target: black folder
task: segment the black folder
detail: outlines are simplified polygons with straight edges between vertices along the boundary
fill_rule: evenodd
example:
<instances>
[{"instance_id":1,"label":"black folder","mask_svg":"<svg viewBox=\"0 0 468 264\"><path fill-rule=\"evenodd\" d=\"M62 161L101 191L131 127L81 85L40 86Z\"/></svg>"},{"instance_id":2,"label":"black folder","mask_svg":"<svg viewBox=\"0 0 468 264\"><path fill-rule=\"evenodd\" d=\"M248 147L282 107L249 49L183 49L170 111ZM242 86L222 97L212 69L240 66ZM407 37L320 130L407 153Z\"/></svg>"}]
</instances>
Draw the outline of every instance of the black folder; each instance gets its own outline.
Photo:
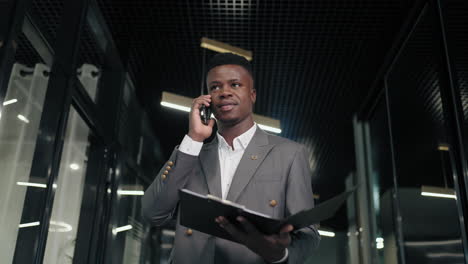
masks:
<instances>
[{"instance_id":1,"label":"black folder","mask_svg":"<svg viewBox=\"0 0 468 264\"><path fill-rule=\"evenodd\" d=\"M179 190L180 205L180 224L186 227L211 235L236 242L229 233L222 228L215 222L215 218L219 216L225 216L230 222L238 227L242 227L236 219L239 215L244 217L254 225L261 232L268 235L278 233L281 228L286 224L290 224L297 230L315 224L332 217L344 202L354 191L358 187L355 187L350 190L342 193L322 203L311 209L301 211L284 219L275 219L270 216L249 209L242 205L210 195L204 195L185 189Z\"/></svg>"}]
</instances>

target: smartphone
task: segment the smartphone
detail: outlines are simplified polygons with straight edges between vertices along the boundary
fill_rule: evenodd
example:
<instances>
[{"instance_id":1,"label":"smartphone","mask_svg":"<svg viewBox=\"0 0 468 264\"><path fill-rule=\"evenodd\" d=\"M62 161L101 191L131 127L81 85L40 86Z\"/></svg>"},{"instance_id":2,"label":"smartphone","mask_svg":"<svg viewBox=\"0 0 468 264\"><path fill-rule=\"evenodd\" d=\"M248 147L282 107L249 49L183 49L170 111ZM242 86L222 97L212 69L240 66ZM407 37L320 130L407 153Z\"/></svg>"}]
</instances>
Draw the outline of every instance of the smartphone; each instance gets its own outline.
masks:
<instances>
[{"instance_id":1,"label":"smartphone","mask_svg":"<svg viewBox=\"0 0 468 264\"><path fill-rule=\"evenodd\" d=\"M202 105L202 107L200 109L200 117L203 124L208 125L209 121L211 118L211 108L206 106L207 105Z\"/></svg>"}]
</instances>

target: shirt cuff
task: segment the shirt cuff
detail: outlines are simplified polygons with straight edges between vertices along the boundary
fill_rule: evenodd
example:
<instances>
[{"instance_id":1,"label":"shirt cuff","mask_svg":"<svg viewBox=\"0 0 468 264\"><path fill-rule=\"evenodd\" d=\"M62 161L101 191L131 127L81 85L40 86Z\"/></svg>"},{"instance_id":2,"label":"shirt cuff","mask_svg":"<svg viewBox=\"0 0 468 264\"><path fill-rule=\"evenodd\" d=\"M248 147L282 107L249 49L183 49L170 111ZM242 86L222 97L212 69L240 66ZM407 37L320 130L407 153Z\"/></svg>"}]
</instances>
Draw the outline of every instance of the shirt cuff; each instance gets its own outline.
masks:
<instances>
[{"instance_id":1,"label":"shirt cuff","mask_svg":"<svg viewBox=\"0 0 468 264\"><path fill-rule=\"evenodd\" d=\"M277 261L271 263L280 263L285 262L288 258L289 253L288 255L288 250L286 247L285 252L285 254L282 259L281 259Z\"/></svg>"},{"instance_id":2,"label":"shirt cuff","mask_svg":"<svg viewBox=\"0 0 468 264\"><path fill-rule=\"evenodd\" d=\"M180 151L186 154L194 156L198 156L200 152L203 145L203 142L199 142L192 139L187 135L185 135L182 142L179 147L179 151Z\"/></svg>"}]
</instances>

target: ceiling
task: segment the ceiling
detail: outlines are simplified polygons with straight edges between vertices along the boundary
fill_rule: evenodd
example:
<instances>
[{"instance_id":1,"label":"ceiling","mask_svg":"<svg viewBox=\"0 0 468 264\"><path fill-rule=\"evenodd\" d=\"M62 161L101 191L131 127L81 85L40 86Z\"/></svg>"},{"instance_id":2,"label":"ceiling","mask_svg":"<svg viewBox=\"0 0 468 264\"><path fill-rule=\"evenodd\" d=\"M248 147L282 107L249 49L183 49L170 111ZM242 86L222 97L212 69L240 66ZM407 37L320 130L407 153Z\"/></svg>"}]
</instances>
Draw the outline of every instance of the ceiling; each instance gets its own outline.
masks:
<instances>
[{"instance_id":1,"label":"ceiling","mask_svg":"<svg viewBox=\"0 0 468 264\"><path fill-rule=\"evenodd\" d=\"M150 116L166 157L181 140L188 128L188 114L168 109L162 109L159 103L162 91L167 91L189 97L196 97L200 93L203 56L203 50L200 46L200 37L206 37L230 44L253 52L253 68L257 93L255 113L281 120L282 136L306 144L311 154L310 161L313 171L313 188L322 201L344 190L344 179L354 170L355 162L353 140L352 116L362 104L383 61L413 2L406 0L300 0L273 0L265 1L243 0L164 1L146 0L97 0L125 64L135 84L138 98ZM33 1L33 10L39 13L53 43L58 18L63 6L63 0ZM82 62L100 64L102 56L92 54L93 42L87 29L84 38L85 42L80 50ZM326 224L332 227L343 229L346 225L346 217L341 215ZM213 56L214 52L206 51L205 57Z\"/></svg>"}]
</instances>

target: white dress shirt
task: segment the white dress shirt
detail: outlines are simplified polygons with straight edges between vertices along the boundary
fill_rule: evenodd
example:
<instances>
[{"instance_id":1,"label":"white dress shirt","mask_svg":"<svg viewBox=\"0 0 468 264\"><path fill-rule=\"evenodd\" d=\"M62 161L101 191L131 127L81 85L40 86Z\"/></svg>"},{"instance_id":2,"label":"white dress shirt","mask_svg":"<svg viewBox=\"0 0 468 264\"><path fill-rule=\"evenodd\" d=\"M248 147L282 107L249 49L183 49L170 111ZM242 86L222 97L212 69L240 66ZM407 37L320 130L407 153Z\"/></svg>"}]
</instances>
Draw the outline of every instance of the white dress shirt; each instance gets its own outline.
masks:
<instances>
[{"instance_id":1,"label":"white dress shirt","mask_svg":"<svg viewBox=\"0 0 468 264\"><path fill-rule=\"evenodd\" d=\"M256 132L257 126L255 123L251 128L233 140L233 147L231 147L221 135L217 132L218 144L218 152L221 176L221 180L222 198L225 199L229 191L233 177L240 161L248 145ZM179 151L192 156L198 156L204 143L202 142L194 141L186 134L183 140L179 147ZM288 251L286 247L285 256L280 260L272 263L277 263L285 261L288 256Z\"/></svg>"}]
</instances>

